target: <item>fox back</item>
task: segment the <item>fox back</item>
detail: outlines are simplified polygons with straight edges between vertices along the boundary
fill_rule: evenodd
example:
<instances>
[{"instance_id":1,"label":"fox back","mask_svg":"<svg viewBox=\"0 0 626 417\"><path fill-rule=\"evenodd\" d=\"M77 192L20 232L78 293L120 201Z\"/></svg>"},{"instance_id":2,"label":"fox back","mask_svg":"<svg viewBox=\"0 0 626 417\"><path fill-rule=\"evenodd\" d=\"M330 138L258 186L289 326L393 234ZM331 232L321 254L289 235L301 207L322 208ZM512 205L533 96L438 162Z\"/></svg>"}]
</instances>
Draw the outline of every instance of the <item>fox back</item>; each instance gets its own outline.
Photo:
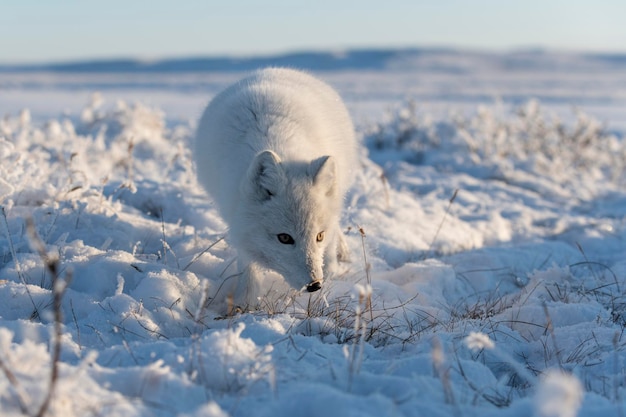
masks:
<instances>
[{"instance_id":1,"label":"fox back","mask_svg":"<svg viewBox=\"0 0 626 417\"><path fill-rule=\"evenodd\" d=\"M325 83L305 73L289 69L272 68L261 70L229 87L211 101L199 122L194 153L199 181L212 197L229 228L230 240L238 251L239 262L247 279L252 278L258 266L278 271L295 289L307 288L310 292L319 289L326 274L332 273L337 261L347 257L347 250L339 225L339 219L345 193L350 186L357 163L354 130L348 113L338 94Z\"/></svg>"}]
</instances>

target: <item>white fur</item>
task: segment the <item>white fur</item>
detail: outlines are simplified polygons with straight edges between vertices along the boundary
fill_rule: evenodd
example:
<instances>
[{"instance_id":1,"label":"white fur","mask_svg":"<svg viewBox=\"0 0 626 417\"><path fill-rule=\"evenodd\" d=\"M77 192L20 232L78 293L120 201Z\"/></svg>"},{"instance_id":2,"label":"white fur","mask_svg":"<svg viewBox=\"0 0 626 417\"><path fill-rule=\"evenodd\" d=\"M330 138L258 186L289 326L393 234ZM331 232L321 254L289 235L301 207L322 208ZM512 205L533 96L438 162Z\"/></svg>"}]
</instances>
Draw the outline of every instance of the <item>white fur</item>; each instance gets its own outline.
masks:
<instances>
[{"instance_id":1,"label":"white fur","mask_svg":"<svg viewBox=\"0 0 626 417\"><path fill-rule=\"evenodd\" d=\"M337 260L347 260L347 249L339 224L339 218L344 196L351 183L357 163L354 130L348 113L338 94L323 82L305 73L288 69L270 68L261 70L229 87L211 101L200 120L196 139L195 156L199 180L216 203L221 215L230 227L230 240L237 249L242 273L236 295L236 302L248 307L256 307L259 288L255 289L260 267L278 271L291 286L299 290L314 282L320 283L335 271ZM277 236L284 233L293 237L294 244L281 244ZM325 238L319 243L316 238L321 231Z\"/></svg>"}]
</instances>

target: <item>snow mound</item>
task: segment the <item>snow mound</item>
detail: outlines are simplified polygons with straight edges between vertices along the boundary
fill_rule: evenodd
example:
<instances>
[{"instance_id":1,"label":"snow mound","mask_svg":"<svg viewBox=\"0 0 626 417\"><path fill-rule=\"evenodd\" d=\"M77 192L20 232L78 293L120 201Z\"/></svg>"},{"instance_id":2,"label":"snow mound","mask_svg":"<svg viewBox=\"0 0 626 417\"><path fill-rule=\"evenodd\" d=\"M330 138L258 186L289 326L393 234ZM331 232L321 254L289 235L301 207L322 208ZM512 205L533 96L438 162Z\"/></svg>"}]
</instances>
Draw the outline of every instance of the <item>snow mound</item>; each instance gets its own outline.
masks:
<instances>
[{"instance_id":1,"label":"snow mound","mask_svg":"<svg viewBox=\"0 0 626 417\"><path fill-rule=\"evenodd\" d=\"M77 118L61 117L40 124L26 111L0 119L0 408L3 416L34 415L45 405L48 416L107 415L111 416L342 415L378 416L387 415L536 415L555 416L623 414L626 308L626 227L626 145L618 132L608 133L598 121L579 112L573 126L558 121L535 100L511 112L497 106L477 109L473 116L434 120L410 102L389 113L382 122L360 127L362 169L348 197L342 221L353 261L319 293L295 294L270 272L263 310L225 318L219 315L236 255L224 239L225 225L196 182L189 145L194 127L184 123L167 123L161 110L123 102L107 109L97 93Z\"/></svg>"}]
</instances>

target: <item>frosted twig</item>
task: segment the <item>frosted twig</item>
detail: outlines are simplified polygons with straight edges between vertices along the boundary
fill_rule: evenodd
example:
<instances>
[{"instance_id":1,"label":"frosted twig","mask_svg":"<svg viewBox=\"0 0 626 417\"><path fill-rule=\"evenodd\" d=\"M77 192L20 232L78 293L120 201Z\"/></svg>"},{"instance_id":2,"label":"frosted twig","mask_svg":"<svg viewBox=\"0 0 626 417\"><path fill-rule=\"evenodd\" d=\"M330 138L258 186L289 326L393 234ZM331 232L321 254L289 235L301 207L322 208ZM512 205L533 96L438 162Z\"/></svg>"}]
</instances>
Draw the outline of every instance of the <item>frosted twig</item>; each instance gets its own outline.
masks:
<instances>
[{"instance_id":1,"label":"frosted twig","mask_svg":"<svg viewBox=\"0 0 626 417\"><path fill-rule=\"evenodd\" d=\"M51 256L47 252L43 242L36 233L34 222L29 218L26 222L28 236L31 244L38 253L51 276L53 299L54 327L54 341L52 345L51 369L48 392L35 417L42 417L48 411L54 393L59 376L59 366L61 351L62 323L62 300L67 284L71 279L71 275L68 271L64 280L60 280L59 269L59 260L57 256Z\"/></svg>"},{"instance_id":2,"label":"frosted twig","mask_svg":"<svg viewBox=\"0 0 626 417\"><path fill-rule=\"evenodd\" d=\"M4 361L0 357L0 368L9 382L13 387L15 391L18 404L23 415L29 415L26 404L30 403L30 399L28 397L26 392L22 389L20 384L16 377L6 365Z\"/></svg>"}]
</instances>

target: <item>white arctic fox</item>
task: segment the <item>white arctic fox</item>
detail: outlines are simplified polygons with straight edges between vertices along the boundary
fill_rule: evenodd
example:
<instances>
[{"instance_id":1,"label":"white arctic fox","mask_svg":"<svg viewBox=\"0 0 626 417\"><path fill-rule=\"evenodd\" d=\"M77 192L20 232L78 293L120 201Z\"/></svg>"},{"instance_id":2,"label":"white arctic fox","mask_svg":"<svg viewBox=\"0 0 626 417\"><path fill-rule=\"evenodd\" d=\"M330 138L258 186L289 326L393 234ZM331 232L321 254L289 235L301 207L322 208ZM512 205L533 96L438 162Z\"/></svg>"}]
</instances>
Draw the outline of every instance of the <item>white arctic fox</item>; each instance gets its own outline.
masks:
<instances>
[{"instance_id":1,"label":"white arctic fox","mask_svg":"<svg viewBox=\"0 0 626 417\"><path fill-rule=\"evenodd\" d=\"M325 83L303 72L280 68L262 69L229 87L210 102L199 123L194 153L199 180L216 203L220 213L230 228L230 240L238 251L238 264L241 273L234 300L242 307L255 307L261 290L258 286L259 269L267 268L279 272L291 286L299 290L305 288L310 292L320 290L324 278L336 271L337 261L347 260L348 250L339 225L339 218L344 196L352 181L352 174L357 167L356 144L351 119L339 95Z\"/></svg>"}]
</instances>

